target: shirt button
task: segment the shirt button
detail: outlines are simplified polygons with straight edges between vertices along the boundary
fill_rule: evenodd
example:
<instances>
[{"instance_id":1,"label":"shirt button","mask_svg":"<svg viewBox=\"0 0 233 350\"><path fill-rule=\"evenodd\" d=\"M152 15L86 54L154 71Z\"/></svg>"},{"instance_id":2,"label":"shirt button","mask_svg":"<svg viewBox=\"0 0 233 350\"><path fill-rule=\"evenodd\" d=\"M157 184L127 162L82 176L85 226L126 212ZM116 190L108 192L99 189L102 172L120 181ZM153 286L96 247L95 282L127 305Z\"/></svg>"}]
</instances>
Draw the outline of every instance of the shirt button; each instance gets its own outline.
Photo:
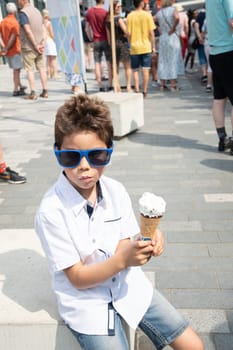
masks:
<instances>
[{"instance_id":1,"label":"shirt button","mask_svg":"<svg viewBox=\"0 0 233 350\"><path fill-rule=\"evenodd\" d=\"M112 282L115 282L116 281L116 277L113 277L112 280Z\"/></svg>"},{"instance_id":2,"label":"shirt button","mask_svg":"<svg viewBox=\"0 0 233 350\"><path fill-rule=\"evenodd\" d=\"M91 221L94 221L94 217L91 217Z\"/></svg>"},{"instance_id":3,"label":"shirt button","mask_svg":"<svg viewBox=\"0 0 233 350\"><path fill-rule=\"evenodd\" d=\"M96 240L94 239L91 241L94 243L96 243Z\"/></svg>"}]
</instances>

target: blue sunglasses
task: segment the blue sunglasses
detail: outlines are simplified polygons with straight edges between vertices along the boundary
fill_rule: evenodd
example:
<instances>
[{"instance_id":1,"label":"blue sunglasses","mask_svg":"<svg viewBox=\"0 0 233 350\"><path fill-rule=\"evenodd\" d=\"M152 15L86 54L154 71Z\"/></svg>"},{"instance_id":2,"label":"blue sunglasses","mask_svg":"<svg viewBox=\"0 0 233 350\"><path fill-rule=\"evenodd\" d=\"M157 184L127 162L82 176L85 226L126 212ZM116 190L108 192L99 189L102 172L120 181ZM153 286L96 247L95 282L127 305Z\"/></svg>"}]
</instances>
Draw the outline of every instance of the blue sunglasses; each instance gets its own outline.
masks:
<instances>
[{"instance_id":1,"label":"blue sunglasses","mask_svg":"<svg viewBox=\"0 0 233 350\"><path fill-rule=\"evenodd\" d=\"M77 167L80 163L82 158L85 157L90 165L94 167L102 167L107 165L110 161L111 155L113 151L113 143L111 148L99 148L84 150L59 150L56 148L56 144L54 144L54 152L58 162L61 167L66 168L73 168Z\"/></svg>"}]
</instances>

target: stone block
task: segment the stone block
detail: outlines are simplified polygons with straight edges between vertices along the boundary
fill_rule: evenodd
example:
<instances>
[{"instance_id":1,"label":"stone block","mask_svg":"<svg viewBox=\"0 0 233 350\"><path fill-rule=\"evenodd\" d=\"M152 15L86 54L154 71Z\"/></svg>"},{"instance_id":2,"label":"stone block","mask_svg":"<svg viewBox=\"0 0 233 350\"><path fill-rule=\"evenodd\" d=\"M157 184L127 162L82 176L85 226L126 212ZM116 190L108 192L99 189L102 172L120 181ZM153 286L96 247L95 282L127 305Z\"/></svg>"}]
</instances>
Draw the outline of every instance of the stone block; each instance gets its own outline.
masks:
<instances>
[{"instance_id":1,"label":"stone block","mask_svg":"<svg viewBox=\"0 0 233 350\"><path fill-rule=\"evenodd\" d=\"M0 249L0 264L1 268L0 283L0 349L9 350L15 349L22 350L28 349L39 350L61 350L65 349L74 350L81 350L80 346L59 316L57 312L57 307L54 294L50 287L51 283L46 259L43 252L39 241L33 229L17 229L9 230L5 229L0 231L1 242ZM124 323L124 326L129 344L130 350L134 350L134 342L135 332ZM149 273L148 276L151 280L154 275Z\"/></svg>"},{"instance_id":2,"label":"stone block","mask_svg":"<svg viewBox=\"0 0 233 350\"><path fill-rule=\"evenodd\" d=\"M93 94L106 102L110 109L112 119L114 128L114 134L115 138L120 138L126 135L135 131L144 125L144 116L143 95L140 93L116 93L112 92L108 93L99 93Z\"/></svg>"}]
</instances>

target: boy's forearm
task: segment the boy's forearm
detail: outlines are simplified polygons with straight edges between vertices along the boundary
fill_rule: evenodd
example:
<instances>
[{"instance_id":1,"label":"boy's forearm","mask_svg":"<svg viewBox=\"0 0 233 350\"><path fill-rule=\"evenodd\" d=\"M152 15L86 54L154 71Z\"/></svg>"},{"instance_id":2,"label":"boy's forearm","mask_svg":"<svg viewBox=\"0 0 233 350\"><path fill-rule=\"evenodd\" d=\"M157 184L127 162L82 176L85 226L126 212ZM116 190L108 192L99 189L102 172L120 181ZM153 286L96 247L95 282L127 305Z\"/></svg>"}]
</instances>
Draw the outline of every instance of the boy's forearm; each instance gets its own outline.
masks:
<instances>
[{"instance_id":1,"label":"boy's forearm","mask_svg":"<svg viewBox=\"0 0 233 350\"><path fill-rule=\"evenodd\" d=\"M89 265L82 265L81 263L64 270L65 274L66 274L70 281L76 288L81 289L85 289L94 287L104 282L113 276L126 268L122 253L118 252L106 261L97 264Z\"/></svg>"}]
</instances>

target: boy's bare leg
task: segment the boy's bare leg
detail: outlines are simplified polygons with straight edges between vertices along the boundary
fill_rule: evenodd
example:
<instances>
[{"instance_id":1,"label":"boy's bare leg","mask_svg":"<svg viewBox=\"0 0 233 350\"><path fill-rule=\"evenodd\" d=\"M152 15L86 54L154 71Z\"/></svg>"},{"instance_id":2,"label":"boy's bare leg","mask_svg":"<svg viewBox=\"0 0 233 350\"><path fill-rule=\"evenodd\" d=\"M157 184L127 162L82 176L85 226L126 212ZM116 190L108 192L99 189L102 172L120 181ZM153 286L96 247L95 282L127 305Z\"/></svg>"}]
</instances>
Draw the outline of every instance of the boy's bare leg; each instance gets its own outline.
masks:
<instances>
[{"instance_id":1,"label":"boy's bare leg","mask_svg":"<svg viewBox=\"0 0 233 350\"><path fill-rule=\"evenodd\" d=\"M198 336L192 329L193 328L189 327L174 341L169 345L175 350L204 350L204 346L201 340Z\"/></svg>"}]
</instances>

